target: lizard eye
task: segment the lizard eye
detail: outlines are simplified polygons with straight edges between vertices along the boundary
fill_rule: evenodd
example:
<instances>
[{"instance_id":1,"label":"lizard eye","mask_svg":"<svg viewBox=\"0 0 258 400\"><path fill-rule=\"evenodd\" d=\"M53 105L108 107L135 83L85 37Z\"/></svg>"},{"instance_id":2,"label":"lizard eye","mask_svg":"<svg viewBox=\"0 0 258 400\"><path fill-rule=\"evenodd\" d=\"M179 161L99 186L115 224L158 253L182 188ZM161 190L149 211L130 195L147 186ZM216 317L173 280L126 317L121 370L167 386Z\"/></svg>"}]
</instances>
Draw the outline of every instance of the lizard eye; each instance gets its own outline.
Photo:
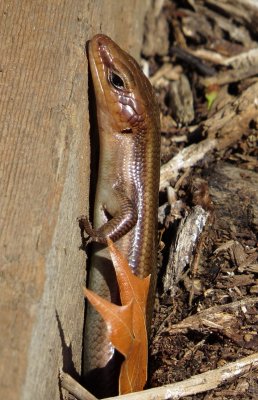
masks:
<instances>
[{"instance_id":1,"label":"lizard eye","mask_svg":"<svg viewBox=\"0 0 258 400\"><path fill-rule=\"evenodd\" d=\"M115 87L117 89L124 89L125 87L125 85L123 79L118 75L112 71L110 71L109 74L109 81L113 87Z\"/></svg>"}]
</instances>

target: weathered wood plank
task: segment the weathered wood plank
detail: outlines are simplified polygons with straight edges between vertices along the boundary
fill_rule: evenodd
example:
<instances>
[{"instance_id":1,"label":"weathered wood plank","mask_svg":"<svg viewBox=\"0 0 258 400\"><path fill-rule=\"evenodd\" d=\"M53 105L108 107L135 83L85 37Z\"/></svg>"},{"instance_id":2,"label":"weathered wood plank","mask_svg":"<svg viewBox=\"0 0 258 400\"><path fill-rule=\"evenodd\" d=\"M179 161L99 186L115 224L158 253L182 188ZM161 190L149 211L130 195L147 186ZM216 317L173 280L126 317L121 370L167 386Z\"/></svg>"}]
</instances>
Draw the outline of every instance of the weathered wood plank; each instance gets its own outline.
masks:
<instances>
[{"instance_id":1,"label":"weathered wood plank","mask_svg":"<svg viewBox=\"0 0 258 400\"><path fill-rule=\"evenodd\" d=\"M110 35L122 45L136 55L141 45L144 16L148 1L136 0L129 2L68 0L67 2L46 0L38 2L11 0L0 4L1 59L0 64L0 183L1 187L0 206L1 229L0 234L0 360L0 399L59 399L58 373L60 367L74 375L80 371L84 305L82 289L85 279L85 254L78 249L81 243L80 234L76 218L87 210L90 162L89 157L87 78L87 60L85 56L85 42L94 34L100 31Z\"/></svg>"}]
</instances>

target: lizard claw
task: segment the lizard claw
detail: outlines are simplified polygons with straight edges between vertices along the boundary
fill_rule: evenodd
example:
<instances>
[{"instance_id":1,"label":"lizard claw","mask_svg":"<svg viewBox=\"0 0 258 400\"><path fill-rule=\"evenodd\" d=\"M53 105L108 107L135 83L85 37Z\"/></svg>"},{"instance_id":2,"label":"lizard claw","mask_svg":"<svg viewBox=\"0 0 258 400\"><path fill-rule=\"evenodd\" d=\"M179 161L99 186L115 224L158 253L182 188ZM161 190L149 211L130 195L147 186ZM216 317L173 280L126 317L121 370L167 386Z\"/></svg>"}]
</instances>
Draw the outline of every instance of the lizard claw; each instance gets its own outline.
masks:
<instances>
[{"instance_id":1,"label":"lizard claw","mask_svg":"<svg viewBox=\"0 0 258 400\"><path fill-rule=\"evenodd\" d=\"M107 242L105 237L97 230L93 228L87 216L82 215L82 216L78 218L78 219L81 229L85 231L88 236L87 240L87 244L88 244L94 241L99 243L106 244Z\"/></svg>"}]
</instances>

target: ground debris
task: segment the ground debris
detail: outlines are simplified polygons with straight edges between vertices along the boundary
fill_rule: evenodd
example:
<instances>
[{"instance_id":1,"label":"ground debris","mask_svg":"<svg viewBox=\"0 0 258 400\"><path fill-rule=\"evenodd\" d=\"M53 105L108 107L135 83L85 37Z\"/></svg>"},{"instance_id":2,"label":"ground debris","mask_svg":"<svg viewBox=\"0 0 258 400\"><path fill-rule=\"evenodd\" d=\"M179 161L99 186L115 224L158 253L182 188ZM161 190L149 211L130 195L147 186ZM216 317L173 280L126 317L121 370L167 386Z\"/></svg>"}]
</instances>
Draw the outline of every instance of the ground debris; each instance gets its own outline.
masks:
<instances>
[{"instance_id":1,"label":"ground debris","mask_svg":"<svg viewBox=\"0 0 258 400\"><path fill-rule=\"evenodd\" d=\"M258 214L258 69L257 34L258 6L256 0L221 0L188 0L183 2L175 0L157 0L152 2L156 14L152 24L148 25L147 18L143 55L147 60L152 81L160 101L161 117L161 166L159 222L163 262L160 268L150 351L150 375L149 384L154 387L184 380L194 375L220 367L254 353L257 347L258 315ZM211 391L189 395L186 399L254 399L258 397L258 377L251 371L219 388L213 387ZM158 22L162 27L161 32L157 31ZM157 50L160 41L163 45Z\"/></svg>"}]
</instances>

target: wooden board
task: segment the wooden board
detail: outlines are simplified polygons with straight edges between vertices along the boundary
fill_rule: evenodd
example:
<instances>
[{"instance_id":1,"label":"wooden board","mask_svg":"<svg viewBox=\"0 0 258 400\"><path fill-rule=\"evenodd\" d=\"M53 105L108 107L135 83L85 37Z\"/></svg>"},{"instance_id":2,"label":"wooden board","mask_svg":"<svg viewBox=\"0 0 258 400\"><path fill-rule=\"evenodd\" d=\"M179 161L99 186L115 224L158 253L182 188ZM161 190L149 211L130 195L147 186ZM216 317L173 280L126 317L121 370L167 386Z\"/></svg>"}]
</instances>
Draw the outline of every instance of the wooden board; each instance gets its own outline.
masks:
<instances>
[{"instance_id":1,"label":"wooden board","mask_svg":"<svg viewBox=\"0 0 258 400\"><path fill-rule=\"evenodd\" d=\"M80 373L84 304L82 290L85 280L85 255L79 248L81 241L80 232L76 218L87 211L90 164L90 148L88 131L87 62L85 54L85 42L96 33L101 31L111 36L135 55L139 54L142 39L143 23L148 1L134 0L130 2L111 0L107 2L83 0L53 1L9 1L0 3L1 58L0 65L0 179L1 185L0 208L1 221L0 244L0 399L16 399L59 399L61 394L58 382L59 367L75 376Z\"/></svg>"}]
</instances>

